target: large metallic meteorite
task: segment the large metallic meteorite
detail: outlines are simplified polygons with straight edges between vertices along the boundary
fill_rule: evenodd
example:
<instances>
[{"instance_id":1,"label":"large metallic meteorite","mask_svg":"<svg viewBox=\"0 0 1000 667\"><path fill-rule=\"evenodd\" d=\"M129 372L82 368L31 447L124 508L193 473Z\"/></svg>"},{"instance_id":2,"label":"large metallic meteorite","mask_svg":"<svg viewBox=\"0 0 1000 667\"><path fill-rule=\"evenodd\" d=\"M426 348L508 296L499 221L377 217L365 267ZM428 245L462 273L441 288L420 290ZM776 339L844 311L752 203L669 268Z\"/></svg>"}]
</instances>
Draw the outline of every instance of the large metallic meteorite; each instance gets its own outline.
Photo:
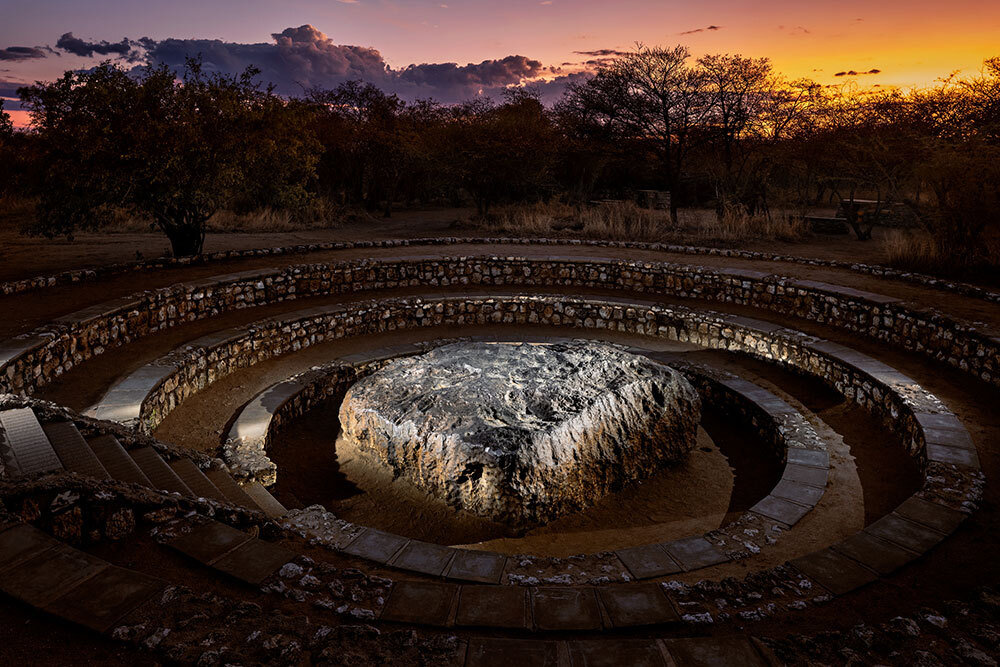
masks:
<instances>
[{"instance_id":1,"label":"large metallic meteorite","mask_svg":"<svg viewBox=\"0 0 1000 667\"><path fill-rule=\"evenodd\" d=\"M582 508L630 481L648 476L663 465L684 457L694 445L700 416L700 397L677 371L604 343L577 342L542 345L519 343L458 343L443 346L419 356L396 360L349 388L339 412L344 437L366 456L464 510L511 525L527 527Z\"/></svg>"}]
</instances>

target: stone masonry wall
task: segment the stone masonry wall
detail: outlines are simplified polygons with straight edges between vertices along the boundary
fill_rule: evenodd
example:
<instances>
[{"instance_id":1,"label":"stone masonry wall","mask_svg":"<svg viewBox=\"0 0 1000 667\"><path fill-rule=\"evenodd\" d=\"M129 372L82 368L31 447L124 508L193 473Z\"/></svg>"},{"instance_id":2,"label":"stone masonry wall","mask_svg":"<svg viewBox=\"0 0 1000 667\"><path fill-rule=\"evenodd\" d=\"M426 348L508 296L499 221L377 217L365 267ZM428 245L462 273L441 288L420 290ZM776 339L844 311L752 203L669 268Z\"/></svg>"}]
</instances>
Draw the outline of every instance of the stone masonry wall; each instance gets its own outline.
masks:
<instances>
[{"instance_id":1,"label":"stone masonry wall","mask_svg":"<svg viewBox=\"0 0 1000 667\"><path fill-rule=\"evenodd\" d=\"M904 437L910 454L922 461L924 448L923 433L913 413L938 410L934 399L917 387L907 395L893 390L877 378L844 362L843 358L823 351L824 342L792 331L773 327L768 332L754 327L755 321L680 307L621 303L609 300L551 296L513 296L505 297L451 297L433 301L416 298L391 299L316 310L292 320L266 322L243 336L227 340L214 347L187 349L184 360L178 359L178 370L160 383L143 404L142 425L151 431L178 403L219 377L271 357L334 338L378 334L390 331L447 325L543 325L588 330L605 330L693 343L708 347L738 351L779 363L803 373L818 376L848 398L874 413Z\"/></svg>"},{"instance_id":2,"label":"stone masonry wall","mask_svg":"<svg viewBox=\"0 0 1000 667\"><path fill-rule=\"evenodd\" d=\"M628 293L692 298L751 306L839 327L938 359L1000 387L1000 340L932 311L918 309L899 301L844 288L738 270L722 271L667 263L614 260L536 259L492 256L419 260L364 261L296 266L226 275L193 283L181 284L90 308L54 322L25 337L5 342L0 348L0 391L29 394L84 360L164 328L217 315L229 311L303 297L419 287L440 288L484 287L617 289Z\"/></svg>"}]
</instances>

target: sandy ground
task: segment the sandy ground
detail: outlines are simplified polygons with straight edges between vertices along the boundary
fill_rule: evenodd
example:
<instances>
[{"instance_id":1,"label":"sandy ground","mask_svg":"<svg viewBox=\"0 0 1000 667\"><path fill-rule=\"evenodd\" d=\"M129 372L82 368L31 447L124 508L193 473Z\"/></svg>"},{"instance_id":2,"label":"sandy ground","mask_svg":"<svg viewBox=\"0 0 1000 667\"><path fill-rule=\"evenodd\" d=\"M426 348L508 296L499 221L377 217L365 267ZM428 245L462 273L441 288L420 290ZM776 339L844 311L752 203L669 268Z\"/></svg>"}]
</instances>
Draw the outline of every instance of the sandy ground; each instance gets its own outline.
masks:
<instances>
[{"instance_id":1,"label":"sandy ground","mask_svg":"<svg viewBox=\"0 0 1000 667\"><path fill-rule=\"evenodd\" d=\"M72 241L62 237L50 239L22 235L16 229L4 228L0 230L0 282L72 269L91 268L115 263L171 256L167 238L158 232L76 233ZM400 211L388 219L378 218L371 221L354 223L335 228L281 232L211 233L206 234L204 252L283 246L334 241L445 236L465 236L478 237L503 235L466 222L474 211L467 208ZM823 258L880 263L887 258L878 239L884 230L877 228L873 242L857 242L850 236L819 236L799 242L761 241L742 243L740 248Z\"/></svg>"},{"instance_id":2,"label":"sandy ground","mask_svg":"<svg viewBox=\"0 0 1000 667\"><path fill-rule=\"evenodd\" d=\"M338 439L338 398L285 428L277 437L270 452L279 469L276 495L290 507L321 503L343 518L422 540L516 553L561 556L618 548L698 534L719 526L724 519L731 519L765 495L780 476L777 467L755 452L746 434L735 432L717 419L705 421L704 441L684 465L666 469L646 482L605 498L587 511L558 520L521 536L509 535L503 527L454 510L406 482L394 480L358 460ZM811 523L802 521L771 558L755 558L753 567L779 563L815 548L824 540L847 535L863 526L866 514L880 517L915 489L917 473L891 478L874 475L869 478L870 492L864 493L849 443L862 445L862 435L878 434L887 445L876 460L865 460L866 470L891 465L914 468L894 438L858 408L845 406L839 396L819 385L779 370L722 352L702 351L692 346L614 334L610 339L625 344L650 345L666 352L747 375L762 371L790 385L787 390L762 375L759 381L807 414L830 447L835 469L831 484ZM490 328L455 329L449 327L395 333L374 342L364 337L330 342L235 372L190 398L168 415L156 432L157 438L200 449L214 449L229 426L220 415L233 415L258 392L292 374L340 356L386 345L492 332ZM844 416L835 430L813 408ZM537 335L570 335L564 330L540 327L524 331ZM503 335L516 335L516 329L504 328Z\"/></svg>"}]
</instances>

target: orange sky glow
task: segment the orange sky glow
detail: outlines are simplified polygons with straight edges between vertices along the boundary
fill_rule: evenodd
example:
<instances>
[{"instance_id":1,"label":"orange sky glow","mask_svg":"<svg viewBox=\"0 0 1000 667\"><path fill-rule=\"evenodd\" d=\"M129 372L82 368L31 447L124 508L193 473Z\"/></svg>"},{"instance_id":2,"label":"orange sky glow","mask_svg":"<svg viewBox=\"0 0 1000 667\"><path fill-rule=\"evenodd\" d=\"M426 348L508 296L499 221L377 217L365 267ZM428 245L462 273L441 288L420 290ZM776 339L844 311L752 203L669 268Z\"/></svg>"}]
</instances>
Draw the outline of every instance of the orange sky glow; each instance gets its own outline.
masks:
<instances>
[{"instance_id":1,"label":"orange sky glow","mask_svg":"<svg viewBox=\"0 0 1000 667\"><path fill-rule=\"evenodd\" d=\"M791 78L810 78L827 85L854 79L859 86L926 86L953 71L974 74L985 58L1000 55L1000 2L979 0L885 0L879 3L846 0L836 3L805 3L798 1L705 0L695 3L658 0L511 0L501 3L484 0L405 1L399 0L220 0L213 2L182 0L156 5L118 0L0 0L0 93L18 125L27 121L10 92L18 85L57 76L67 69L87 67L108 56L97 51L85 56L83 47L61 47L56 43L66 32L91 44L112 44L147 37L159 44L195 44L194 40L221 40L232 52L245 45L276 49L272 34L308 24L331 45L327 51L320 41L301 48L322 51L315 59L306 52L301 76L314 85L337 84L339 74L324 75L317 67L336 67L318 57L334 59L341 44L371 47L390 70L401 71L410 64L475 63L518 55L542 63L546 69L531 76L550 79L586 68L587 52L628 49L637 42L653 45L686 44L695 56L722 52L771 57L775 68ZM469 88L421 88L413 84L413 93L443 98ZM836 72L874 70L879 74L837 77ZM298 74L285 61L280 70L292 81ZM420 72L422 85L432 73Z\"/></svg>"}]
</instances>

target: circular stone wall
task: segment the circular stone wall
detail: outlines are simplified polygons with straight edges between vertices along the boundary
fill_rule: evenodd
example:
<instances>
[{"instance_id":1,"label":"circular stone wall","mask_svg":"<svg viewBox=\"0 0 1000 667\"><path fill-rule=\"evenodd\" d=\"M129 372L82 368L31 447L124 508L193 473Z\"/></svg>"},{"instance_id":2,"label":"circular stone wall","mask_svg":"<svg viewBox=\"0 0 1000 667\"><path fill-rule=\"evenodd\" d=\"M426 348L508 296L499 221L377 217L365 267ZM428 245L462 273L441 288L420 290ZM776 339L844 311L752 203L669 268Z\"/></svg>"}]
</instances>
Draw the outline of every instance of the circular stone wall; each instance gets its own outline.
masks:
<instances>
[{"instance_id":1,"label":"circular stone wall","mask_svg":"<svg viewBox=\"0 0 1000 667\"><path fill-rule=\"evenodd\" d=\"M612 346L587 341L544 345L520 343L459 343L446 345L419 356L396 360L350 387L340 409L343 436L370 459L465 510L513 526L531 526L583 508L616 489L686 455L695 444L701 399L677 371Z\"/></svg>"}]
</instances>

